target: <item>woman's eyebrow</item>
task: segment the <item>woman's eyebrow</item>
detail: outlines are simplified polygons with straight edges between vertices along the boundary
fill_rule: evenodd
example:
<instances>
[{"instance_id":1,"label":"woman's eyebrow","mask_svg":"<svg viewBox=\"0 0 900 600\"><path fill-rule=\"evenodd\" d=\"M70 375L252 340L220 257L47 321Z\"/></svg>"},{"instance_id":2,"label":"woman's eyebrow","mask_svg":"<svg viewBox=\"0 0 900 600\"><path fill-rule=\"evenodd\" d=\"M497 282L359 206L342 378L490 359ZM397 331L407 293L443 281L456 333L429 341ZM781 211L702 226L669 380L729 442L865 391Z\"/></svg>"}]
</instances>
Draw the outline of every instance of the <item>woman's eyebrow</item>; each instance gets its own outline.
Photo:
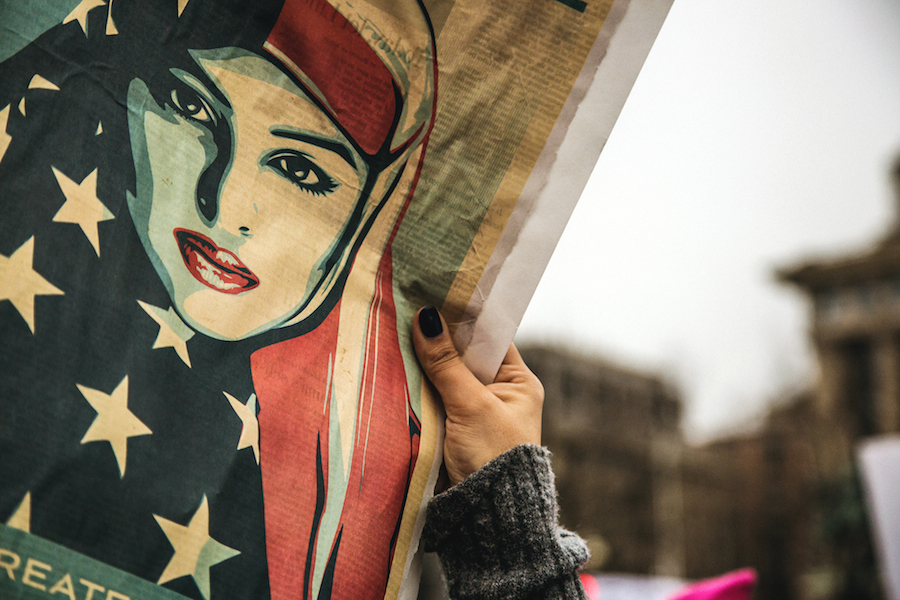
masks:
<instances>
[{"instance_id":1,"label":"woman's eyebrow","mask_svg":"<svg viewBox=\"0 0 900 600\"><path fill-rule=\"evenodd\" d=\"M270 132L276 136L300 141L321 147L335 153L345 160L352 168L356 169L357 167L351 153L347 147L340 143L322 139L318 137L292 131L280 129L274 129Z\"/></svg>"}]
</instances>

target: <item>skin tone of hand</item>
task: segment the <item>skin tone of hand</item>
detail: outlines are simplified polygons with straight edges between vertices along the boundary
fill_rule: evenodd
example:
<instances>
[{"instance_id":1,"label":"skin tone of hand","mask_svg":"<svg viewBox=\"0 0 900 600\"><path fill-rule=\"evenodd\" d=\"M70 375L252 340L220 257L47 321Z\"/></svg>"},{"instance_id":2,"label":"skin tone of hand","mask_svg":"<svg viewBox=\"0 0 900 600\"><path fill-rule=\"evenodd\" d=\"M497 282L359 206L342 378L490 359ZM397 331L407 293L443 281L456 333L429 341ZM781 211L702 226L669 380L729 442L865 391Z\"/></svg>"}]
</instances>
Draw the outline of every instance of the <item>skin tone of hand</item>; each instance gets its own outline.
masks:
<instances>
[{"instance_id":1,"label":"skin tone of hand","mask_svg":"<svg viewBox=\"0 0 900 600\"><path fill-rule=\"evenodd\" d=\"M462 362L442 317L433 307L425 307L419 311L413 325L413 340L416 353L423 370L442 398L446 414L444 448L444 462L451 484L455 485L493 459L518 445L525 443L540 444L541 432L541 415L544 393L542 384L524 363L515 346L511 344L493 383L483 385Z\"/></svg>"}]
</instances>

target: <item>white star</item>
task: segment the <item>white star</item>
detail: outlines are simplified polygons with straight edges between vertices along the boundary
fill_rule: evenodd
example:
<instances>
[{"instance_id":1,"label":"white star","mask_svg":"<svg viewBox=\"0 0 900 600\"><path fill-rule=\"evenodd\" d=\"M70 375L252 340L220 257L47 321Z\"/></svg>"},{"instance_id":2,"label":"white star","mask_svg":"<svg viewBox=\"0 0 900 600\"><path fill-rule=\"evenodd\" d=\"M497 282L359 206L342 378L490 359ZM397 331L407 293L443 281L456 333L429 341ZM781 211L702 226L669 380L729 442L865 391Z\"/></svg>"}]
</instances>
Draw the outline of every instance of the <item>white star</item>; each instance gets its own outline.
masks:
<instances>
[{"instance_id":1,"label":"white star","mask_svg":"<svg viewBox=\"0 0 900 600\"><path fill-rule=\"evenodd\" d=\"M59 87L40 75L36 73L29 82L28 89L44 89L54 91L59 91Z\"/></svg>"},{"instance_id":2,"label":"white star","mask_svg":"<svg viewBox=\"0 0 900 600\"><path fill-rule=\"evenodd\" d=\"M210 599L210 567L240 554L240 552L220 543L209 536L209 510L207 498L204 494L200 505L187 526L184 526L156 515L154 517L168 539L174 550L174 554L157 583L161 585L172 580L191 575L204 598Z\"/></svg>"},{"instance_id":3,"label":"white star","mask_svg":"<svg viewBox=\"0 0 900 600\"><path fill-rule=\"evenodd\" d=\"M256 395L252 393L245 405L227 393L223 392L235 412L242 422L242 430L237 446L237 450L251 447L253 450L258 465L260 461L259 438L259 426L257 418L256 409L257 400Z\"/></svg>"},{"instance_id":4,"label":"white star","mask_svg":"<svg viewBox=\"0 0 900 600\"><path fill-rule=\"evenodd\" d=\"M35 295L64 295L64 292L52 285L32 268L34 243L34 237L31 237L8 258L0 255L0 300L10 300L13 305L28 325L33 334L35 330Z\"/></svg>"},{"instance_id":5,"label":"white star","mask_svg":"<svg viewBox=\"0 0 900 600\"><path fill-rule=\"evenodd\" d=\"M82 182L77 184L56 168L52 167L53 172L63 193L67 200L53 218L53 222L61 222L78 224L95 250L96 254L100 256L98 222L114 219L114 216L97 197L96 193L97 175L97 168L86 176Z\"/></svg>"},{"instance_id":6,"label":"white star","mask_svg":"<svg viewBox=\"0 0 900 600\"><path fill-rule=\"evenodd\" d=\"M54 91L59 91L59 87L40 75L35 74L29 82L28 89L42 89ZM18 109L22 116L26 116L26 98L22 97L18 105ZM0 149L0 158L2 158L2 149Z\"/></svg>"},{"instance_id":7,"label":"white star","mask_svg":"<svg viewBox=\"0 0 900 600\"><path fill-rule=\"evenodd\" d=\"M96 412L97 416L81 440L82 444L97 441L107 441L111 446L117 461L120 472L120 477L124 477L126 467L127 443L130 437L149 435L153 432L133 414L127 407L128 388L128 378L126 375L110 395L78 384L78 389Z\"/></svg>"},{"instance_id":8,"label":"white star","mask_svg":"<svg viewBox=\"0 0 900 600\"><path fill-rule=\"evenodd\" d=\"M174 349L178 355L187 366L191 368L191 364L186 343L196 334L184 323L171 307L166 311L138 300L140 307L160 326L158 335L152 348L154 349L170 347Z\"/></svg>"},{"instance_id":9,"label":"white star","mask_svg":"<svg viewBox=\"0 0 900 600\"><path fill-rule=\"evenodd\" d=\"M107 36L118 35L118 31L112 17L112 10L113 0L109 0L109 5L108 14L105 32Z\"/></svg>"},{"instance_id":10,"label":"white star","mask_svg":"<svg viewBox=\"0 0 900 600\"><path fill-rule=\"evenodd\" d=\"M63 21L64 25L74 20L78 21L86 37L88 34L88 12L93 9L105 5L104 0L82 0L68 15Z\"/></svg>"},{"instance_id":11,"label":"white star","mask_svg":"<svg viewBox=\"0 0 900 600\"><path fill-rule=\"evenodd\" d=\"M26 532L30 532L31 510L31 495L28 491L21 502L7 522L6 525L11 528L17 529Z\"/></svg>"},{"instance_id":12,"label":"white star","mask_svg":"<svg viewBox=\"0 0 900 600\"><path fill-rule=\"evenodd\" d=\"M10 109L10 105L8 105L0 111L0 160L1 162L11 141L11 137L7 132L7 126Z\"/></svg>"}]
</instances>

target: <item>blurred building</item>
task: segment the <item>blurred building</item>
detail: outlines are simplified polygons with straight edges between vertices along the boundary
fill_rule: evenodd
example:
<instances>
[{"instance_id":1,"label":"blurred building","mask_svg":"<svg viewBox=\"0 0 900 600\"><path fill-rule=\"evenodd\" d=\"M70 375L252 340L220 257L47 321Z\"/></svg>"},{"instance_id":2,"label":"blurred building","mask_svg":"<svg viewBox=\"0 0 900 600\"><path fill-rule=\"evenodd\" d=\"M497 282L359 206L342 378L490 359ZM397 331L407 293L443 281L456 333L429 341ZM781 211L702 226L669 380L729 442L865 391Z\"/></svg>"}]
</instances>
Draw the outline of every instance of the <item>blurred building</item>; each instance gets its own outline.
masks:
<instances>
[{"instance_id":1,"label":"blurred building","mask_svg":"<svg viewBox=\"0 0 900 600\"><path fill-rule=\"evenodd\" d=\"M732 520L717 522L723 531L735 544L730 567L751 566L757 570L759 577L756 598L762 600L823 600L834 598L834 573L815 568L824 563L820 555L827 546L814 517L818 482L816 475L817 442L824 439L824 429L813 408L813 396L809 391L785 398L754 430L717 439L695 450L727 470L735 493Z\"/></svg>"},{"instance_id":2,"label":"blurred building","mask_svg":"<svg viewBox=\"0 0 900 600\"><path fill-rule=\"evenodd\" d=\"M785 565L793 559L795 531L807 521L794 518L805 509L802 481L810 451L803 436L796 437L794 425L811 423L793 404L774 415L759 432L723 439L698 448L685 443L680 426L681 402L675 389L658 376L555 348L525 347L520 350L526 362L544 383L546 393L542 439L553 454L560 501L560 519L564 526L575 530L587 540L594 556L588 570L692 578L712 577L749 565L760 570L763 588L777 592L757 597L775 599L800 597L779 592L797 569Z\"/></svg>"},{"instance_id":3,"label":"blurred building","mask_svg":"<svg viewBox=\"0 0 900 600\"><path fill-rule=\"evenodd\" d=\"M799 598L881 598L863 501L855 464L855 449L863 437L900 431L900 220L885 237L864 251L829 259L810 261L778 272L780 280L795 285L810 298L810 335L818 356L819 375L801 422L793 425L802 429L809 456L798 476L805 486L797 490L806 494L808 537L794 540L795 554L804 554L796 572L807 585L799 587ZM900 209L900 160L891 175Z\"/></svg>"},{"instance_id":4,"label":"blurred building","mask_svg":"<svg viewBox=\"0 0 900 600\"><path fill-rule=\"evenodd\" d=\"M811 335L817 351L821 374L816 391L816 409L821 416L838 424L842 436L835 440L831 463L825 467L834 473L844 468L850 447L863 436L900 431L900 223L886 237L865 252L823 261L813 261L779 272L780 278L797 286L811 298ZM892 173L899 205L900 203L900 161Z\"/></svg>"},{"instance_id":5,"label":"blurred building","mask_svg":"<svg viewBox=\"0 0 900 600\"><path fill-rule=\"evenodd\" d=\"M685 443L680 428L681 403L676 390L659 377L555 348L525 347L520 350L526 362L544 383L546 395L542 438L553 453L562 524L584 536L594 554L588 570L700 579L751 566L760 573L756 600L812 600L875 599L880 598L861 495L848 457L837 471L832 440L840 426L819 414L818 399L813 390L787 397L750 431L723 437L698 447Z\"/></svg>"}]
</instances>

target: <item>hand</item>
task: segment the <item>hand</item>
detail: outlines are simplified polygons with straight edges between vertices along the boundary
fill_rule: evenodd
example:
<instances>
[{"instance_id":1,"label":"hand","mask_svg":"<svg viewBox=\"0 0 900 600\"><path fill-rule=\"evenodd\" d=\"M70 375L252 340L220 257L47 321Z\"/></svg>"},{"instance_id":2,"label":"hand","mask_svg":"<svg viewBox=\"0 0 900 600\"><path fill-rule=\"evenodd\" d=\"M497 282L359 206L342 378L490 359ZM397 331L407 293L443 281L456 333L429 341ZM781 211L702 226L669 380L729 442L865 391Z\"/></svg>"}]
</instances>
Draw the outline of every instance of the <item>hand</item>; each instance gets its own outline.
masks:
<instances>
[{"instance_id":1,"label":"hand","mask_svg":"<svg viewBox=\"0 0 900 600\"><path fill-rule=\"evenodd\" d=\"M419 310L413 325L413 343L421 366L443 400L446 415L444 449L444 463L451 482L455 485L493 459L516 446L525 443L540 444L541 432L541 415L544 393L542 384L524 363L515 346L511 345L493 382L485 387L462 362L442 317L434 307L426 307Z\"/></svg>"}]
</instances>

